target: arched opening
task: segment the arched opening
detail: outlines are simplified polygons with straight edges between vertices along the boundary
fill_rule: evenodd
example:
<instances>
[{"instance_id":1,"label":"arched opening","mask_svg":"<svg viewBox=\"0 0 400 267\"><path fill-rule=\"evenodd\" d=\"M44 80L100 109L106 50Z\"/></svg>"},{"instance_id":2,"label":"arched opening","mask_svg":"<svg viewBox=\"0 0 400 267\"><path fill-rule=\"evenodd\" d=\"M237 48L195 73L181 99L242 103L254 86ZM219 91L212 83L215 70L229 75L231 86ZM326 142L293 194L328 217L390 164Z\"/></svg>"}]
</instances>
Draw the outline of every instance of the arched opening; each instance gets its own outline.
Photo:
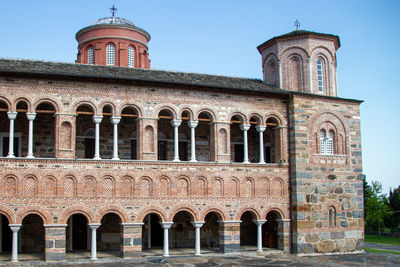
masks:
<instances>
[{"instance_id":1,"label":"arched opening","mask_svg":"<svg viewBox=\"0 0 400 267\"><path fill-rule=\"evenodd\" d=\"M174 216L173 220L174 224L172 226L170 230L171 234L171 248L193 248L195 240L195 230L191 222L194 221L190 213L186 211L180 211Z\"/></svg>"},{"instance_id":2,"label":"arched opening","mask_svg":"<svg viewBox=\"0 0 400 267\"><path fill-rule=\"evenodd\" d=\"M14 121L14 125L13 152L15 157L19 157L26 156L28 148L27 149L28 143L28 121L26 115L28 111L28 104L24 101L19 101L16 106L17 116ZM7 112L4 112L5 121L4 122L5 129L8 129L8 131L4 131L1 135L1 139L2 152L3 156L8 156L9 152L9 127L10 121Z\"/></svg>"},{"instance_id":3,"label":"arched opening","mask_svg":"<svg viewBox=\"0 0 400 267\"><path fill-rule=\"evenodd\" d=\"M148 250L154 248L158 249L162 247L163 245L163 230L160 223L161 219L158 214L154 213L151 213L146 215L143 221L144 225L142 227L142 246L143 250Z\"/></svg>"},{"instance_id":4,"label":"arched opening","mask_svg":"<svg viewBox=\"0 0 400 267\"><path fill-rule=\"evenodd\" d=\"M253 219L256 219L256 215L252 212L251 211L247 211L242 214L240 221L241 220L242 221L240 224L240 245L243 246L256 246L257 244L257 226L253 221Z\"/></svg>"},{"instance_id":5,"label":"arched opening","mask_svg":"<svg viewBox=\"0 0 400 267\"><path fill-rule=\"evenodd\" d=\"M46 102L41 102L36 108L36 117L34 121L33 142L33 154L37 157L41 157L48 158L55 157L55 114L56 110L52 103Z\"/></svg>"},{"instance_id":6,"label":"arched opening","mask_svg":"<svg viewBox=\"0 0 400 267\"><path fill-rule=\"evenodd\" d=\"M20 245L19 249L21 253L37 253L38 257L42 258L44 257L45 239L45 231L42 218L36 214L28 214L22 221L22 225L20 229L20 236L19 240Z\"/></svg>"},{"instance_id":7,"label":"arched opening","mask_svg":"<svg viewBox=\"0 0 400 267\"><path fill-rule=\"evenodd\" d=\"M7 111L8 113L9 109L8 105L4 101L0 100L0 144L1 148L0 151L0 155L1 157L5 157L8 155L9 149L8 150L9 144L9 138L8 140L9 132L9 126L10 122L9 121Z\"/></svg>"},{"instance_id":8,"label":"arched opening","mask_svg":"<svg viewBox=\"0 0 400 267\"><path fill-rule=\"evenodd\" d=\"M117 256L121 256L122 239L121 236L121 219L118 214L112 213L107 213L102 217L101 221L101 225L97 231L97 247L98 251L104 251L108 255Z\"/></svg>"},{"instance_id":9,"label":"arched opening","mask_svg":"<svg viewBox=\"0 0 400 267\"><path fill-rule=\"evenodd\" d=\"M93 111L92 107L86 104L83 104L78 107L76 111L77 115L76 120L76 145L75 156L78 158L93 158L95 153L95 140L94 136L95 132L94 131L95 125L93 121L94 109Z\"/></svg>"},{"instance_id":10,"label":"arched opening","mask_svg":"<svg viewBox=\"0 0 400 267\"><path fill-rule=\"evenodd\" d=\"M113 114L113 111L111 106L106 104L103 108L102 113L103 117L100 123L100 138L99 142L100 146L100 157L103 159L111 159L113 154L113 126L111 122L111 118Z\"/></svg>"},{"instance_id":11,"label":"arched opening","mask_svg":"<svg viewBox=\"0 0 400 267\"><path fill-rule=\"evenodd\" d=\"M274 118L268 118L266 122L266 129L265 129L263 138L264 140L264 158L266 163L277 163L280 161L281 157L281 143L280 145L281 134L278 121Z\"/></svg>"},{"instance_id":12,"label":"arched opening","mask_svg":"<svg viewBox=\"0 0 400 267\"><path fill-rule=\"evenodd\" d=\"M255 118L254 116L250 118L250 127L248 131L248 154L249 160L251 163L255 163L259 162L259 135L257 131L256 126L260 124L260 120L256 117Z\"/></svg>"},{"instance_id":13,"label":"arched opening","mask_svg":"<svg viewBox=\"0 0 400 267\"><path fill-rule=\"evenodd\" d=\"M234 162L243 162L244 160L244 147L243 136L243 132L240 128L244 121L241 117L237 116L233 116L231 119L230 131L231 151L231 161Z\"/></svg>"},{"instance_id":14,"label":"arched opening","mask_svg":"<svg viewBox=\"0 0 400 267\"><path fill-rule=\"evenodd\" d=\"M9 222L7 217L2 214L0 214L0 232L1 230L0 237L0 253L10 253L12 249L12 232L10 227L9 226Z\"/></svg>"},{"instance_id":15,"label":"arched opening","mask_svg":"<svg viewBox=\"0 0 400 267\"><path fill-rule=\"evenodd\" d=\"M164 109L159 112L158 119L159 117L158 124L158 160L173 160L174 156L174 132L173 127L171 123L173 119L173 115L171 111Z\"/></svg>"},{"instance_id":16,"label":"arched opening","mask_svg":"<svg viewBox=\"0 0 400 267\"><path fill-rule=\"evenodd\" d=\"M216 160L213 158L212 151L214 134L211 129L212 117L208 112L201 112L198 116L198 120L199 122L196 128L196 138L195 136L196 144L196 157L198 161L211 161Z\"/></svg>"},{"instance_id":17,"label":"arched opening","mask_svg":"<svg viewBox=\"0 0 400 267\"><path fill-rule=\"evenodd\" d=\"M125 107L121 113L121 120L118 127L119 158L124 159L137 160L138 158L137 151L138 141L137 120L138 114L137 110L132 107Z\"/></svg>"},{"instance_id":18,"label":"arched opening","mask_svg":"<svg viewBox=\"0 0 400 267\"><path fill-rule=\"evenodd\" d=\"M279 231L278 222L277 220L281 218L280 214L276 211L272 211L267 214L266 219L267 220L262 226L262 242L264 247L273 248L274 248L278 249L279 245L279 237L278 233Z\"/></svg>"},{"instance_id":19,"label":"arched opening","mask_svg":"<svg viewBox=\"0 0 400 267\"><path fill-rule=\"evenodd\" d=\"M219 248L219 242L220 244L219 237L220 239L219 232L219 225L218 221L222 219L220 215L215 212L211 212L206 215L206 216L204 220L205 222L201 228L201 235L200 233L201 239L201 247L211 249L215 248Z\"/></svg>"},{"instance_id":20,"label":"arched opening","mask_svg":"<svg viewBox=\"0 0 400 267\"><path fill-rule=\"evenodd\" d=\"M90 248L90 232L88 229L88 221L86 217L82 214L77 213L70 216L67 222L66 235L66 246L67 252L88 251Z\"/></svg>"},{"instance_id":21,"label":"arched opening","mask_svg":"<svg viewBox=\"0 0 400 267\"><path fill-rule=\"evenodd\" d=\"M191 149L190 142L191 134L190 129L188 125L191 119L190 113L187 111L183 111L181 116L182 120L181 126L179 128L179 136L178 134L179 142L179 159L182 161L188 161L190 158Z\"/></svg>"},{"instance_id":22,"label":"arched opening","mask_svg":"<svg viewBox=\"0 0 400 267\"><path fill-rule=\"evenodd\" d=\"M117 214L113 213L106 213L101 220L101 224L97 232L97 250L107 252L106 254L112 256L121 256L122 239L121 236L121 218Z\"/></svg>"}]
</instances>

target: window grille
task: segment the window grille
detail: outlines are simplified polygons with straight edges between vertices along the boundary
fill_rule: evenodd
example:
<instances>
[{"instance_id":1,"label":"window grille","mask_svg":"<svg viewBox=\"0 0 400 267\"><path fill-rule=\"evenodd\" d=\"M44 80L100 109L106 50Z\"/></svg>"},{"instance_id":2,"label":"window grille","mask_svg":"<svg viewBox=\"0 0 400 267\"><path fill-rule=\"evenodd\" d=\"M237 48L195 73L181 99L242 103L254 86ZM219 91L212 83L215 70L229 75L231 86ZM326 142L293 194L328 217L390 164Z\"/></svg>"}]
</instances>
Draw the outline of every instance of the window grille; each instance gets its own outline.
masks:
<instances>
[{"instance_id":1,"label":"window grille","mask_svg":"<svg viewBox=\"0 0 400 267\"><path fill-rule=\"evenodd\" d=\"M94 64L94 50L93 46L92 46L88 48L88 64Z\"/></svg>"},{"instance_id":2,"label":"window grille","mask_svg":"<svg viewBox=\"0 0 400 267\"><path fill-rule=\"evenodd\" d=\"M323 75L323 63L321 59L320 58L317 62L317 66L318 80L318 90L319 92L323 92L324 91L323 78L324 78Z\"/></svg>"},{"instance_id":3,"label":"window grille","mask_svg":"<svg viewBox=\"0 0 400 267\"><path fill-rule=\"evenodd\" d=\"M321 130L320 133L320 154L325 154L326 152L326 148L325 143L326 135L325 130Z\"/></svg>"},{"instance_id":4,"label":"window grille","mask_svg":"<svg viewBox=\"0 0 400 267\"><path fill-rule=\"evenodd\" d=\"M112 44L108 44L106 50L106 65L113 66L115 65L115 46Z\"/></svg>"},{"instance_id":5,"label":"window grille","mask_svg":"<svg viewBox=\"0 0 400 267\"><path fill-rule=\"evenodd\" d=\"M129 46L128 51L128 67L134 67L134 48L131 46Z\"/></svg>"},{"instance_id":6,"label":"window grille","mask_svg":"<svg viewBox=\"0 0 400 267\"><path fill-rule=\"evenodd\" d=\"M334 134L333 131L330 131L329 134L329 136L326 140L326 154L332 155L334 154L333 145L334 141L333 143Z\"/></svg>"}]
</instances>

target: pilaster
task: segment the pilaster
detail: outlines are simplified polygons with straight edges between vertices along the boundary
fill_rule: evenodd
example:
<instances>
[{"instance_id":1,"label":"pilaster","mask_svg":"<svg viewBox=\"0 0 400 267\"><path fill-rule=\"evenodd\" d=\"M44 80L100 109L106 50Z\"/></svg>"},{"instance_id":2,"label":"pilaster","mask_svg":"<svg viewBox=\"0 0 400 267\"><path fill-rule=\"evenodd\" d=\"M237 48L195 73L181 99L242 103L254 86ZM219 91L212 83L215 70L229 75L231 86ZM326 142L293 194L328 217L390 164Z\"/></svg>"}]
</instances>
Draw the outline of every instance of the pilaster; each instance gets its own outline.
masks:
<instances>
[{"instance_id":1,"label":"pilaster","mask_svg":"<svg viewBox=\"0 0 400 267\"><path fill-rule=\"evenodd\" d=\"M122 257L125 258L133 257L137 257L141 256L142 246L142 227L143 223L121 223L122 247L121 249L122 253Z\"/></svg>"}]
</instances>

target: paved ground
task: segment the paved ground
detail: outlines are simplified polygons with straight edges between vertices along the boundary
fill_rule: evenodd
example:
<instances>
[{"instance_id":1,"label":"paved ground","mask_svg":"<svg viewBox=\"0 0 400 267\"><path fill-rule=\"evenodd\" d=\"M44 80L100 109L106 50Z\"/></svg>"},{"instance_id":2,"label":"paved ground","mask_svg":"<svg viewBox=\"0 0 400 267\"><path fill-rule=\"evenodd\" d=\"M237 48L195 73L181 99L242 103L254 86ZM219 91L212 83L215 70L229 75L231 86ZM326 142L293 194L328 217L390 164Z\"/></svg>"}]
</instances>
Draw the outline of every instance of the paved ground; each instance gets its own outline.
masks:
<instances>
[{"instance_id":1,"label":"paved ground","mask_svg":"<svg viewBox=\"0 0 400 267\"><path fill-rule=\"evenodd\" d=\"M232 255L225 255L210 253L200 257L190 256L177 254L167 258L149 255L146 257L129 260L125 260L111 255L107 258L101 258L96 262L91 262L86 258L69 258L67 262L55 264L42 261L32 258L32 260L25 259L15 264L11 264L7 261L0 261L0 265L17 266L37 266L42 265L52 267L60 266L67 267L71 266L84 267L120 267L136 266L145 267L153 267L157 266L168 267L174 266L181 267L189 267L194 266L198 267L219 266L223 267L234 266L307 266L327 266L331 267L346 266L400 266L400 255L386 254L372 254L368 253L350 254L321 255L315 256L300 256L273 251L267 252L265 252L269 255L257 256L253 253L247 253ZM383 249L388 245L373 244L374 248ZM400 245L391 249L400 250ZM366 243L366 247L371 247L370 243Z\"/></svg>"},{"instance_id":2,"label":"paved ground","mask_svg":"<svg viewBox=\"0 0 400 267\"><path fill-rule=\"evenodd\" d=\"M364 242L364 246L367 248L377 249L386 250L395 251L400 252L400 246L398 245L394 245L384 244L374 243Z\"/></svg>"}]
</instances>

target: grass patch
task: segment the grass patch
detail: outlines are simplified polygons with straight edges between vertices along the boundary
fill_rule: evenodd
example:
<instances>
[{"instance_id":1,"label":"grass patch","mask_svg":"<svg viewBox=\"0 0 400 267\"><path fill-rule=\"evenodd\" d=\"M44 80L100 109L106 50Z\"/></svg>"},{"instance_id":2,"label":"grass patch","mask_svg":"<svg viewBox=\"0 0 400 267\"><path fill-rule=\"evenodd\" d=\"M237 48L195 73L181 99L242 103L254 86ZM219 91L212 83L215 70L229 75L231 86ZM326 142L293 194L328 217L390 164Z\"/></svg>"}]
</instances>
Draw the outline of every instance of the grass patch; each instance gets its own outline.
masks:
<instances>
[{"instance_id":1,"label":"grass patch","mask_svg":"<svg viewBox=\"0 0 400 267\"><path fill-rule=\"evenodd\" d=\"M391 237L387 237L374 235L365 235L365 242L377 243L395 245L400 245L400 238Z\"/></svg>"},{"instance_id":2,"label":"grass patch","mask_svg":"<svg viewBox=\"0 0 400 267\"><path fill-rule=\"evenodd\" d=\"M377 249L368 248L364 248L364 251L371 253L379 254L386 253L398 255L400 255L400 252L394 251L383 250Z\"/></svg>"}]
</instances>

